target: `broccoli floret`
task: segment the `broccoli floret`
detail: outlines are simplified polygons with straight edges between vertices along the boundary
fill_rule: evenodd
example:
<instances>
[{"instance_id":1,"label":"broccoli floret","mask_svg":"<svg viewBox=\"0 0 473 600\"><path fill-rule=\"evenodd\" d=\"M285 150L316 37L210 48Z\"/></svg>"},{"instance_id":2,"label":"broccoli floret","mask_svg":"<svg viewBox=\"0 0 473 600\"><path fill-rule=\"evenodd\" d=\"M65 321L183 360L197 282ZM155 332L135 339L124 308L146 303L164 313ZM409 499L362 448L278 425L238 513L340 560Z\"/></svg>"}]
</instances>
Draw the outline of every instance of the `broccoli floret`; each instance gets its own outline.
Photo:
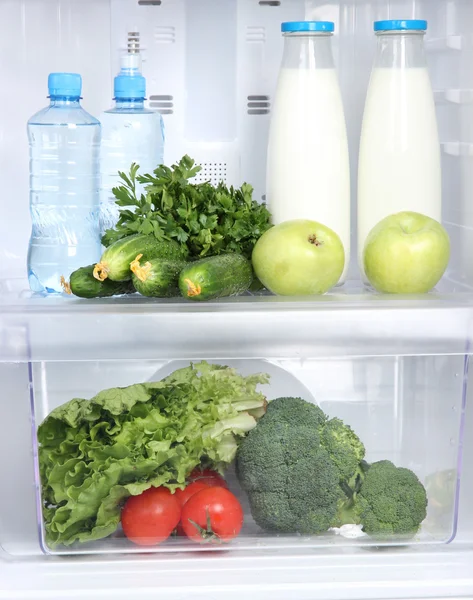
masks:
<instances>
[{"instance_id":1,"label":"broccoli floret","mask_svg":"<svg viewBox=\"0 0 473 600\"><path fill-rule=\"evenodd\" d=\"M327 421L327 417L321 408L300 398L279 398L269 402L266 412L272 420L289 425L294 425L298 426L302 424L306 424L311 427L314 431L318 431Z\"/></svg>"},{"instance_id":2,"label":"broccoli floret","mask_svg":"<svg viewBox=\"0 0 473 600\"><path fill-rule=\"evenodd\" d=\"M348 482L359 472L361 462L364 458L365 454L365 448L362 442L349 426L345 425L340 419L334 418L326 423L321 432L321 441L323 446L329 453L332 460L338 468L340 476L340 480Z\"/></svg>"},{"instance_id":3,"label":"broccoli floret","mask_svg":"<svg viewBox=\"0 0 473 600\"><path fill-rule=\"evenodd\" d=\"M287 461L278 467L278 471L285 474L285 487L281 490L267 489L261 486L248 492L252 514L256 522L265 530L281 533L317 534L327 530L335 514L340 496L337 473L324 449L314 452L313 445L318 444L317 436L308 431L299 430L301 443L306 444L306 454L294 463L286 456ZM289 441L290 434L286 433L280 439L282 445ZM239 462L239 473L243 470Z\"/></svg>"},{"instance_id":4,"label":"broccoli floret","mask_svg":"<svg viewBox=\"0 0 473 600\"><path fill-rule=\"evenodd\" d=\"M284 533L317 534L326 531L334 520L338 508L345 496L340 483L349 479L359 467L358 456L364 457L364 447L355 434L338 419L329 420L320 408L299 398L280 398L270 402L266 413L259 423L241 443L237 455L237 471L241 486L248 493L252 515L257 523L265 530Z\"/></svg>"},{"instance_id":5,"label":"broccoli floret","mask_svg":"<svg viewBox=\"0 0 473 600\"><path fill-rule=\"evenodd\" d=\"M340 419L336 418L329 419L320 407L299 398L281 398L271 401L267 408L268 417L265 422L270 422L284 423L290 427L303 425L318 433L321 445L326 449L339 471L339 480L349 482L359 471L359 466L365 455L365 448L362 442L349 426L345 425Z\"/></svg>"},{"instance_id":6,"label":"broccoli floret","mask_svg":"<svg viewBox=\"0 0 473 600\"><path fill-rule=\"evenodd\" d=\"M363 531L372 536L381 539L395 536L412 537L418 530L420 525L426 516L427 500L426 490L415 474L407 468L396 467L393 463L387 460L383 460L364 467L365 473L360 477L358 486L351 498L339 504L337 516L333 524L337 526L349 523L363 524Z\"/></svg>"}]
</instances>

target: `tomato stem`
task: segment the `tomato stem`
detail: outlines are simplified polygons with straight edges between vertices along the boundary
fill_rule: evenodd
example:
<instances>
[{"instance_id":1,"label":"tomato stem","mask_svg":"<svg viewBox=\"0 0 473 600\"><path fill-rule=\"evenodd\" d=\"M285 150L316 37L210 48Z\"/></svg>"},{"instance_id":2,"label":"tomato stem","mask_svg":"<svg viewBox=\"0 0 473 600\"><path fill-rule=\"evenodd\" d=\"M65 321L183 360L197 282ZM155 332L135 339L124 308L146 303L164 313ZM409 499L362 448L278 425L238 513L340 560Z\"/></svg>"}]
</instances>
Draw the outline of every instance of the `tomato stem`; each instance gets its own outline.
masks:
<instances>
[{"instance_id":1,"label":"tomato stem","mask_svg":"<svg viewBox=\"0 0 473 600\"><path fill-rule=\"evenodd\" d=\"M206 528L201 527L201 526L190 518L189 521L196 529L202 539L202 541L206 543L208 542L212 543L213 542L218 543L221 541L218 535L213 531L211 523L211 519L210 514L208 508L206 511Z\"/></svg>"}]
</instances>

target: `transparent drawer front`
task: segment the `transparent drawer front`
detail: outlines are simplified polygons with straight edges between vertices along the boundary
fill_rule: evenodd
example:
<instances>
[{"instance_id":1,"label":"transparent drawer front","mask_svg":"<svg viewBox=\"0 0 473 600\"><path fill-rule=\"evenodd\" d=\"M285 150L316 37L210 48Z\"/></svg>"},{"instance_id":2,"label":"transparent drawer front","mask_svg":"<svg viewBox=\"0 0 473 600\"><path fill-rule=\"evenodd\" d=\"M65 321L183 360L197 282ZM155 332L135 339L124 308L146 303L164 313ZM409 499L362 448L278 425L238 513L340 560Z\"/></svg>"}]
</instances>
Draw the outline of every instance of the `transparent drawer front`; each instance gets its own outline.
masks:
<instances>
[{"instance_id":1,"label":"transparent drawer front","mask_svg":"<svg viewBox=\"0 0 473 600\"><path fill-rule=\"evenodd\" d=\"M455 537L457 516L465 391L466 359L462 355L439 356L388 356L347 358L293 359L226 359L223 355L206 359L210 363L229 366L245 377L259 372L269 374L269 383L258 385L257 389L270 401L282 397L299 397L320 407L328 418L336 417L352 428L364 445L367 464L387 460L414 473L426 489L428 501L427 514L416 535L366 535L361 526L332 529L312 535L305 532L265 530L261 525L261 518L254 518L248 496L241 486L232 463L225 472L226 483L243 507L244 519L241 533L228 543L200 544L176 534L159 545L139 546L127 539L119 523L113 532L100 539L69 544L52 543L45 524L60 507L66 505L72 509L68 514L78 531L91 531L96 525L97 512L85 510L83 519L76 514L88 504L86 479L75 476L93 458L84 455L84 464L61 470L63 476L72 482L66 492L70 497L55 504L51 499L51 481L45 481L38 459L42 452L37 439L38 427L55 408L74 398L90 398L104 389L157 381L190 364L188 360L57 361L33 362L28 371L30 380L37 504L41 548L45 553L56 554L158 552L253 549L257 551L272 548L403 545L448 543ZM297 467L294 462L286 481L288 489L281 489L279 494L294 494ZM307 486L314 488L314 478L320 476L314 464L306 462ZM77 433L70 429L61 455L67 458L67 447ZM107 508L118 515L126 499L122 498ZM52 485L63 492L67 486L56 478ZM269 416L269 410L249 435L253 435ZM260 465L263 475L276 467L273 460L266 468ZM81 497L74 487L80 484L85 490ZM129 471L125 481L116 480L117 484L130 483ZM128 440L129 448L133 456L134 440ZM113 427L114 419L111 415L106 427ZM307 449L300 445L301 460ZM94 495L89 502L98 502ZM106 498L108 490L100 492ZM151 439L154 431L147 431ZM273 513L280 509L275 504ZM295 427L294 438L299 436Z\"/></svg>"}]
</instances>

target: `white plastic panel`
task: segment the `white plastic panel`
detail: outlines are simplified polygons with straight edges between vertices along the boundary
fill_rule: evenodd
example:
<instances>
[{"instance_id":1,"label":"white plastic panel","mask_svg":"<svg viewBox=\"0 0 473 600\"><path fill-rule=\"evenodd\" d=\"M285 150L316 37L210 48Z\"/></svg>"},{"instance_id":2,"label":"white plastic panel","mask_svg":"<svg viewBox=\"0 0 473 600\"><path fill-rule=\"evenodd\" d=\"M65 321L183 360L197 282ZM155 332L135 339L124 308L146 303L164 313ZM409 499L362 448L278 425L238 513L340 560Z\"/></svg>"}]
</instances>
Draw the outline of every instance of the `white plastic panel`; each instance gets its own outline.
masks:
<instances>
[{"instance_id":1,"label":"white plastic panel","mask_svg":"<svg viewBox=\"0 0 473 600\"><path fill-rule=\"evenodd\" d=\"M256 558L250 555L194 558L188 561L182 557L144 557L110 558L100 561L55 559L42 563L30 560L13 563L0 563L1 598L11 600L102 600L140 598L154 600L158 597L168 600L240 600L245 597L254 600L315 600L396 600L468 598L473 594L473 579L471 575L471 547L465 546L455 549L447 548L442 552L423 552L407 551L395 553L371 552L353 554L348 552L342 556L315 553L310 557L267 553Z\"/></svg>"}]
</instances>

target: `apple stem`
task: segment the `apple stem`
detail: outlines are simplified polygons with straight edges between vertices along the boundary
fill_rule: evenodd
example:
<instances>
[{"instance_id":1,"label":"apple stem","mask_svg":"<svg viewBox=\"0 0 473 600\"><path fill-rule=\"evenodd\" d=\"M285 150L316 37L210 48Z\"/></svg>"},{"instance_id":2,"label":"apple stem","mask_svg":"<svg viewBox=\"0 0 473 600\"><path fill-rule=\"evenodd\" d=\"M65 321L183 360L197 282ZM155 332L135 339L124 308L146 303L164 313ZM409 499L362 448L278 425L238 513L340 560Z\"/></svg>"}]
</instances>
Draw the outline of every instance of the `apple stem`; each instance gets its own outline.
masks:
<instances>
[{"instance_id":1,"label":"apple stem","mask_svg":"<svg viewBox=\"0 0 473 600\"><path fill-rule=\"evenodd\" d=\"M323 245L323 242L318 240L315 234L311 234L308 239L309 243L310 243L318 247L319 246Z\"/></svg>"}]
</instances>

